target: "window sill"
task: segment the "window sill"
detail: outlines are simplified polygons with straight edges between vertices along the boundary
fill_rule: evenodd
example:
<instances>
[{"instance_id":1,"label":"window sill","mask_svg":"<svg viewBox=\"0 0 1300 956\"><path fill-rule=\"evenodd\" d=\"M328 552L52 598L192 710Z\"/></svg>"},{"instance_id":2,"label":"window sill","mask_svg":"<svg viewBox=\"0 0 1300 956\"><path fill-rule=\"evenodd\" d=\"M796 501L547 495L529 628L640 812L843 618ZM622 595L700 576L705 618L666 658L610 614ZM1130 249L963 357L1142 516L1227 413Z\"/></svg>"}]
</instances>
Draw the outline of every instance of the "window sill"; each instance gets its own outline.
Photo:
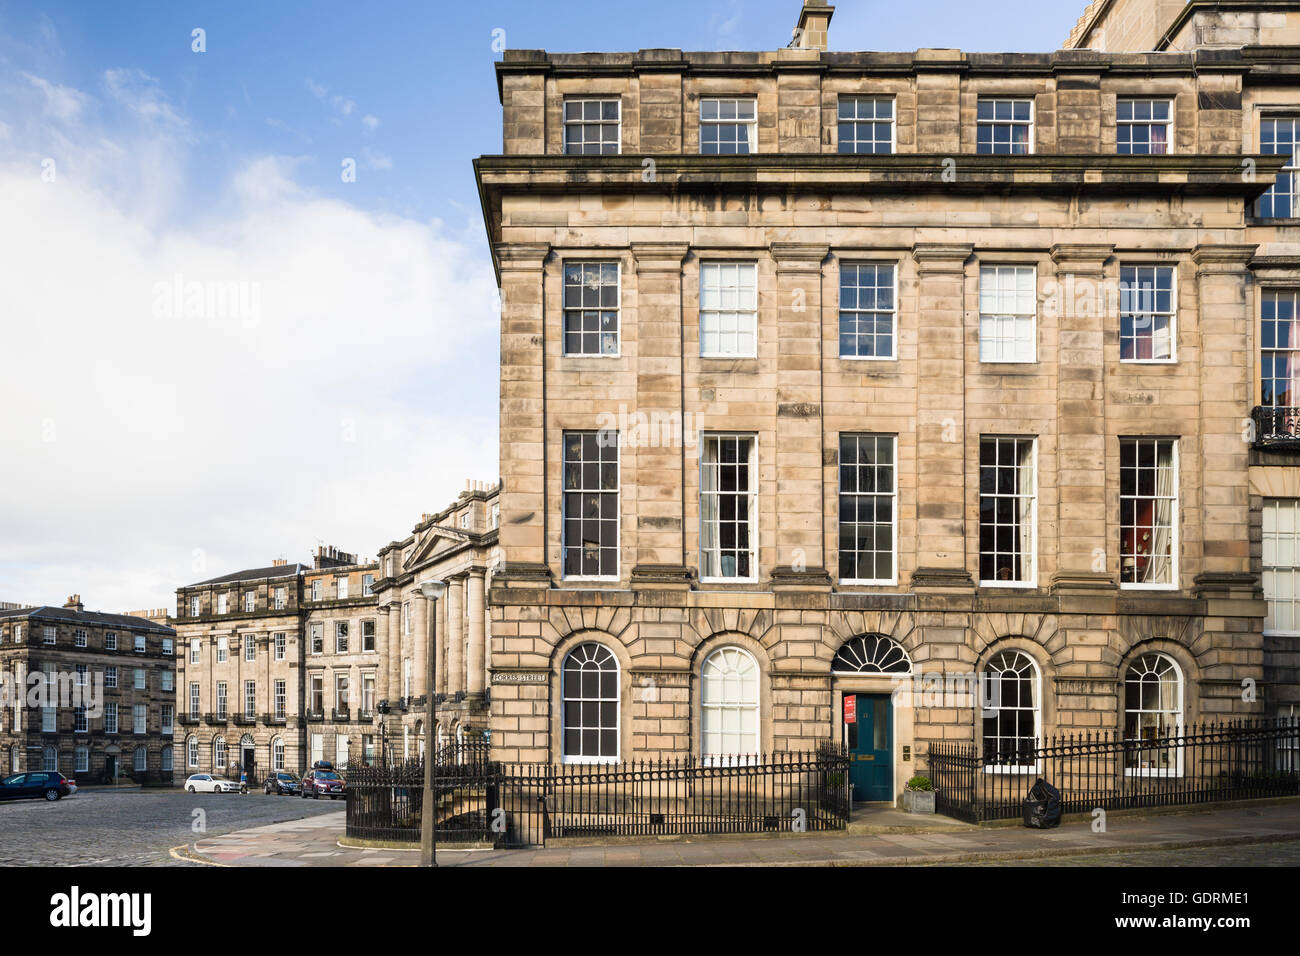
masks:
<instances>
[{"instance_id":1,"label":"window sill","mask_svg":"<svg viewBox=\"0 0 1300 956\"><path fill-rule=\"evenodd\" d=\"M885 356L874 356L848 355L840 354L837 356L840 360L854 362L897 362L899 358L895 355Z\"/></svg>"}]
</instances>

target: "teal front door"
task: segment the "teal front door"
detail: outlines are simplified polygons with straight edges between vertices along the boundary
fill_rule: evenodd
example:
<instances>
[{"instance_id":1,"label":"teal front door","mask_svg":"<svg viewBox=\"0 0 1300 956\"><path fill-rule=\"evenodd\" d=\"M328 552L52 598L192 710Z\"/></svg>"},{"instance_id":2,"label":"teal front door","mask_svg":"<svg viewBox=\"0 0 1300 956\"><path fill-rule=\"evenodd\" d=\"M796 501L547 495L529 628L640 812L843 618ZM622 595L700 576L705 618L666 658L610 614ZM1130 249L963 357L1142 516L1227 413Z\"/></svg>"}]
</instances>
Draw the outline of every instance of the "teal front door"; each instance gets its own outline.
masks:
<instances>
[{"instance_id":1,"label":"teal front door","mask_svg":"<svg viewBox=\"0 0 1300 956\"><path fill-rule=\"evenodd\" d=\"M894 801L892 777L893 763L891 750L892 732L892 702L889 694L869 695L859 693L856 697L856 723L846 723L850 761L850 778L854 801Z\"/></svg>"}]
</instances>

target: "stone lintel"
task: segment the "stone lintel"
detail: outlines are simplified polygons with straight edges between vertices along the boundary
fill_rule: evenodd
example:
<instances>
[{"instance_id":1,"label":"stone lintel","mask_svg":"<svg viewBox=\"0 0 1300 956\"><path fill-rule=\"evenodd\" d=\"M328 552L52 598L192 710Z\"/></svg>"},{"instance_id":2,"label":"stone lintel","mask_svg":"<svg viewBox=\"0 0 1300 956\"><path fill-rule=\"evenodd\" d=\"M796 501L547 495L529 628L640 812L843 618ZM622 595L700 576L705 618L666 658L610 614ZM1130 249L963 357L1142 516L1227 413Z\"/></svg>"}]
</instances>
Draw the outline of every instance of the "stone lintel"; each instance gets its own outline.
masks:
<instances>
[{"instance_id":1,"label":"stone lintel","mask_svg":"<svg viewBox=\"0 0 1300 956\"><path fill-rule=\"evenodd\" d=\"M630 585L633 589L652 587L656 589L673 589L690 590L695 577L694 569L683 565L659 564L640 564L633 567L630 576Z\"/></svg>"},{"instance_id":2,"label":"stone lintel","mask_svg":"<svg viewBox=\"0 0 1300 956\"><path fill-rule=\"evenodd\" d=\"M963 568L918 568L912 573L911 590L949 590L974 592L975 584L969 571Z\"/></svg>"}]
</instances>

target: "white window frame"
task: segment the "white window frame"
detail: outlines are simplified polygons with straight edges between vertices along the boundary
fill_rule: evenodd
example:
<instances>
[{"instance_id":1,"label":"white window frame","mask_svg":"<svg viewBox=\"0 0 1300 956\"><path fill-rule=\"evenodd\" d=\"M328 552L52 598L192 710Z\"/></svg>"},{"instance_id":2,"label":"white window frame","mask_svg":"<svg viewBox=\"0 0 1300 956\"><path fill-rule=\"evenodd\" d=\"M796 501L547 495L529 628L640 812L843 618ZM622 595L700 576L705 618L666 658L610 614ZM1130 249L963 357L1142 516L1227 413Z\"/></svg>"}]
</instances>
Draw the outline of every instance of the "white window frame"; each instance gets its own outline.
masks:
<instances>
[{"instance_id":1,"label":"white window frame","mask_svg":"<svg viewBox=\"0 0 1300 956\"><path fill-rule=\"evenodd\" d=\"M1178 363L1178 321L1179 295L1179 276L1177 266L1168 263L1122 262L1120 266L1121 283L1120 288L1120 363L1127 365L1169 365ZM1167 313L1150 310L1151 316L1165 316L1168 321L1169 357L1144 359L1136 358L1123 358L1123 318L1124 314L1122 306L1123 292L1123 276L1127 269L1138 270L1138 278L1140 282L1140 270L1167 270L1170 275L1170 309ZM1153 327L1152 332L1153 353L1156 341ZM1143 314L1140 309L1138 314Z\"/></svg>"},{"instance_id":2,"label":"white window frame","mask_svg":"<svg viewBox=\"0 0 1300 956\"><path fill-rule=\"evenodd\" d=\"M115 666L106 666L104 670L104 684L105 688L110 688L114 689L118 687L118 668Z\"/></svg>"},{"instance_id":3,"label":"white window frame","mask_svg":"<svg viewBox=\"0 0 1300 956\"><path fill-rule=\"evenodd\" d=\"M104 702L104 710L103 725L105 734L115 734L119 733L119 719L118 706L117 702Z\"/></svg>"},{"instance_id":4,"label":"white window frame","mask_svg":"<svg viewBox=\"0 0 1300 956\"><path fill-rule=\"evenodd\" d=\"M199 638L193 638L190 640L189 655L189 663L194 664L199 664L201 657L201 642Z\"/></svg>"},{"instance_id":5,"label":"white window frame","mask_svg":"<svg viewBox=\"0 0 1300 956\"><path fill-rule=\"evenodd\" d=\"M715 649L702 660L700 666L700 716L699 749L702 763L706 766L728 766L756 763L762 751L762 672L755 657L747 650L736 645L726 645ZM753 675L754 701L710 700L708 689L712 683L707 672L714 660L732 653L747 661ZM719 721L724 711L752 711L753 726L752 735L709 729L709 718L712 713ZM709 750L706 742L710 734L724 737L729 735L751 737L752 748L731 753ZM733 682L724 677L722 681L725 688Z\"/></svg>"},{"instance_id":6,"label":"white window frame","mask_svg":"<svg viewBox=\"0 0 1300 956\"><path fill-rule=\"evenodd\" d=\"M256 606L256 592L251 590L244 593L244 609L245 613L251 613L255 612Z\"/></svg>"},{"instance_id":7,"label":"white window frame","mask_svg":"<svg viewBox=\"0 0 1300 956\"><path fill-rule=\"evenodd\" d=\"M899 270L897 261L846 259L840 262L837 311L837 336L836 343L838 358L848 361L898 361L899 311ZM846 310L844 304L844 271L846 267L874 267L878 269L888 267L892 274L892 309L858 309ZM871 316L889 315L891 329L890 340L891 348L889 355L868 355L845 353L843 346L843 322L846 311L856 316Z\"/></svg>"},{"instance_id":8,"label":"white window frame","mask_svg":"<svg viewBox=\"0 0 1300 956\"><path fill-rule=\"evenodd\" d=\"M751 432L710 432L701 436L698 482L699 494L699 556L702 583L738 584L755 583L759 580L760 534L759 508L760 504L760 454L758 434ZM705 517L704 496L710 493L705 491L704 471L706 467L706 449L709 442L728 439L746 439L750 441L751 453L749 467L750 488L749 495L749 529L751 574L747 576L721 576L705 575ZM721 526L720 509L714 508L719 517L718 533L719 545ZM718 562L721 568L721 551L719 546ZM711 494L722 494L718 491Z\"/></svg>"},{"instance_id":9,"label":"white window frame","mask_svg":"<svg viewBox=\"0 0 1300 956\"><path fill-rule=\"evenodd\" d=\"M201 599L197 596L191 596L189 600L190 613L190 617L197 617L201 616Z\"/></svg>"},{"instance_id":10,"label":"white window frame","mask_svg":"<svg viewBox=\"0 0 1300 956\"><path fill-rule=\"evenodd\" d=\"M137 634L133 636L133 648L135 653L147 653L147 639L145 635Z\"/></svg>"},{"instance_id":11,"label":"white window frame","mask_svg":"<svg viewBox=\"0 0 1300 956\"><path fill-rule=\"evenodd\" d=\"M161 685L160 689L165 692L174 692L175 686L175 672L169 669L165 669L160 672Z\"/></svg>"},{"instance_id":12,"label":"white window frame","mask_svg":"<svg viewBox=\"0 0 1300 956\"><path fill-rule=\"evenodd\" d=\"M113 631L105 632L105 650L117 651L117 633Z\"/></svg>"},{"instance_id":13,"label":"white window frame","mask_svg":"<svg viewBox=\"0 0 1300 956\"><path fill-rule=\"evenodd\" d=\"M44 625L43 628L43 643L46 645L54 645L56 642L57 631L54 626Z\"/></svg>"},{"instance_id":14,"label":"white window frame","mask_svg":"<svg viewBox=\"0 0 1300 956\"><path fill-rule=\"evenodd\" d=\"M1118 95L1116 101L1116 155L1172 155L1175 151L1174 133L1175 129L1175 98L1171 95L1162 96L1140 95ZM1148 153L1119 153L1119 132L1122 127L1148 126L1152 127L1160 125L1166 126L1166 150L1162 153L1153 153L1148 149ZM1162 103L1168 105L1169 115L1167 121L1131 119L1122 121L1119 117L1119 107L1121 103L1146 103L1151 104ZM1148 148L1150 143L1148 138Z\"/></svg>"},{"instance_id":15,"label":"white window frame","mask_svg":"<svg viewBox=\"0 0 1300 956\"><path fill-rule=\"evenodd\" d=\"M285 586L279 586L274 589L274 609L279 610L285 609L287 605L287 594Z\"/></svg>"},{"instance_id":16,"label":"white window frame","mask_svg":"<svg viewBox=\"0 0 1300 956\"><path fill-rule=\"evenodd\" d=\"M697 116L698 126L698 150L700 155L753 155L759 152L757 97L749 95L725 96L712 95L700 97ZM743 126L747 128L747 151L730 153L721 151L715 152L706 152L704 130L711 126ZM730 120L721 118L721 114L726 103L735 104L736 118ZM751 105L753 110L753 118L741 119L739 114L741 103ZM706 104L716 104L717 118L705 118Z\"/></svg>"},{"instance_id":17,"label":"white window frame","mask_svg":"<svg viewBox=\"0 0 1300 956\"><path fill-rule=\"evenodd\" d=\"M1159 657L1171 664L1177 681L1178 702L1173 737L1178 738L1184 735L1186 696L1186 677L1177 660L1170 655L1159 651L1147 651L1136 656L1125 665L1120 684L1120 696L1122 704L1122 716L1121 735L1125 734L1129 713L1165 713L1161 711L1151 711L1140 709L1131 712L1127 705L1128 674L1139 662L1148 657ZM1149 768L1124 766L1125 777L1156 777L1181 778L1184 774L1184 755L1185 747L1175 746L1176 767L1168 768L1153 767ZM1140 739L1121 736L1125 742L1136 739L1140 744Z\"/></svg>"},{"instance_id":18,"label":"white window frame","mask_svg":"<svg viewBox=\"0 0 1300 956\"><path fill-rule=\"evenodd\" d=\"M350 621L335 621L335 654L347 654L350 643Z\"/></svg>"},{"instance_id":19,"label":"white window frame","mask_svg":"<svg viewBox=\"0 0 1300 956\"><path fill-rule=\"evenodd\" d=\"M309 653L315 657L324 653L323 624L317 623L309 625Z\"/></svg>"},{"instance_id":20,"label":"white window frame","mask_svg":"<svg viewBox=\"0 0 1300 956\"><path fill-rule=\"evenodd\" d=\"M273 739L271 744L272 770L276 772L283 772L285 769L285 749L283 737L278 736Z\"/></svg>"},{"instance_id":21,"label":"white window frame","mask_svg":"<svg viewBox=\"0 0 1300 956\"><path fill-rule=\"evenodd\" d=\"M274 659L277 661L282 661L286 659L287 639L285 632L276 632L274 635Z\"/></svg>"},{"instance_id":22,"label":"white window frame","mask_svg":"<svg viewBox=\"0 0 1300 956\"><path fill-rule=\"evenodd\" d=\"M1029 662L1033 675L1034 705L1034 749L1039 752L1044 745L1043 724L1043 686L1042 673L1037 660L1030 654L1019 648L1009 647L993 653L980 669L978 676L980 686L977 694L982 699L985 695L983 686L988 671L994 661L1000 659L1005 655L1015 655L1023 658ZM983 723L984 718L982 710L978 716L978 744L982 769L987 774L1023 775L1038 774L1042 772L1041 754L1032 763L1020 764L989 764L985 762L985 737ZM1006 708L999 705L995 710L1025 710L1023 707Z\"/></svg>"},{"instance_id":23,"label":"white window frame","mask_svg":"<svg viewBox=\"0 0 1300 956\"><path fill-rule=\"evenodd\" d=\"M1010 94L1012 95L981 95L977 97L976 130L976 151L978 155L1033 155L1036 151L1036 97L1031 95ZM995 150L988 153L979 153L979 130L985 126L1027 126L1028 134L1025 153L1003 153ZM1010 120L981 120L978 116L979 104L986 101L995 103L1002 102L1028 102L1030 107L1028 121ZM994 108L996 117L996 104Z\"/></svg>"},{"instance_id":24,"label":"white window frame","mask_svg":"<svg viewBox=\"0 0 1300 956\"><path fill-rule=\"evenodd\" d=\"M571 156L621 155L622 150L622 121L621 96L616 94L612 95L587 94L563 97L561 108L561 154ZM601 135L599 139L592 141L601 144L601 149L595 152L584 151L570 152L568 132L571 127L588 127L597 126ZM601 119L590 120L583 118L569 119L569 105L587 104L591 102L601 103ZM614 126L616 135L614 152L605 151L604 147L609 141L604 138L605 127ZM603 118L604 105L612 102L616 105L618 115L616 120L611 121ZM583 145L587 145L584 129Z\"/></svg>"},{"instance_id":25,"label":"white window frame","mask_svg":"<svg viewBox=\"0 0 1300 956\"><path fill-rule=\"evenodd\" d=\"M1123 582L1122 563L1124 556L1122 544L1124 534L1123 505L1126 498L1122 493L1122 468L1120 480L1120 512L1118 522L1121 537L1120 548L1121 571L1119 587L1123 590L1178 590L1180 578L1180 518L1181 500L1180 471L1181 443L1178 438L1166 436L1121 436L1121 461L1123 443L1127 441L1170 441L1172 445L1171 465L1173 490L1171 511L1170 578L1169 583Z\"/></svg>"},{"instance_id":26,"label":"white window frame","mask_svg":"<svg viewBox=\"0 0 1300 956\"><path fill-rule=\"evenodd\" d=\"M888 155L897 153L897 97L892 94L841 93L837 95L836 110L836 148L839 155L886 155L877 150L866 152L855 150L843 150L842 127L847 124L870 123L880 123L884 120L876 115L877 107L873 105L871 117L858 116L858 105L863 101L873 101L873 104L887 101L890 105L890 115L888 119L890 134ZM842 114L842 106L851 99L855 104L853 117L845 118ZM853 143L863 142L855 136ZM872 144L881 142L872 138Z\"/></svg>"},{"instance_id":27,"label":"white window frame","mask_svg":"<svg viewBox=\"0 0 1300 956\"><path fill-rule=\"evenodd\" d=\"M224 614L228 613L228 595L225 593L221 593L217 595L217 614Z\"/></svg>"},{"instance_id":28,"label":"white window frame","mask_svg":"<svg viewBox=\"0 0 1300 956\"><path fill-rule=\"evenodd\" d=\"M249 633L241 636L241 641L243 645L243 658L245 662L256 662L256 640L254 634Z\"/></svg>"},{"instance_id":29,"label":"white window frame","mask_svg":"<svg viewBox=\"0 0 1300 956\"><path fill-rule=\"evenodd\" d=\"M191 719L197 719L201 712L201 686L199 682L190 682L189 687L189 713Z\"/></svg>"},{"instance_id":30,"label":"white window frame","mask_svg":"<svg viewBox=\"0 0 1300 956\"><path fill-rule=\"evenodd\" d=\"M228 681L218 681L216 684L216 692L215 715L217 720L225 720L229 715L228 685Z\"/></svg>"},{"instance_id":31,"label":"white window frame","mask_svg":"<svg viewBox=\"0 0 1300 956\"><path fill-rule=\"evenodd\" d=\"M147 673L145 669L138 667L133 669L133 678L132 689L137 690L147 690Z\"/></svg>"},{"instance_id":32,"label":"white window frame","mask_svg":"<svg viewBox=\"0 0 1300 956\"><path fill-rule=\"evenodd\" d=\"M1033 483L1033 494L1013 496L1017 502L1026 497L1030 500L1030 575L1028 580L1022 581L979 578L979 588L1033 589L1038 586L1038 511L1040 484L1039 477L1039 444L1037 436L999 434L980 435L977 450L978 457L985 441L998 442L1011 441L1016 443L1029 442ZM980 547L979 534L982 530L982 507L976 520L977 536L976 544L977 566L984 553ZM977 507L982 504L983 494L981 490L977 494ZM978 470L982 467L977 456L977 481L980 476ZM992 497L1012 497L999 494Z\"/></svg>"},{"instance_id":33,"label":"white window frame","mask_svg":"<svg viewBox=\"0 0 1300 956\"><path fill-rule=\"evenodd\" d=\"M136 735L143 735L147 733L147 723L148 705L143 703L136 703L132 705L133 733Z\"/></svg>"},{"instance_id":34,"label":"white window frame","mask_svg":"<svg viewBox=\"0 0 1300 956\"><path fill-rule=\"evenodd\" d=\"M89 773L89 747L86 745L77 745L74 749L74 773Z\"/></svg>"},{"instance_id":35,"label":"white window frame","mask_svg":"<svg viewBox=\"0 0 1300 956\"><path fill-rule=\"evenodd\" d=\"M165 737L170 737L174 731L174 705L170 704L162 704L160 707L160 734Z\"/></svg>"},{"instance_id":36,"label":"white window frame","mask_svg":"<svg viewBox=\"0 0 1300 956\"><path fill-rule=\"evenodd\" d=\"M310 599L313 601L317 601L321 600L321 583L319 579L311 581L310 592Z\"/></svg>"},{"instance_id":37,"label":"white window frame","mask_svg":"<svg viewBox=\"0 0 1300 956\"><path fill-rule=\"evenodd\" d=\"M74 639L74 647L79 648L86 648L88 645L88 639L87 632L83 629L74 629L73 635Z\"/></svg>"},{"instance_id":38,"label":"white window frame","mask_svg":"<svg viewBox=\"0 0 1300 956\"><path fill-rule=\"evenodd\" d=\"M160 772L165 773L170 773L174 772L174 751L172 745L166 745L161 748L160 755Z\"/></svg>"},{"instance_id":39,"label":"white window frame","mask_svg":"<svg viewBox=\"0 0 1300 956\"><path fill-rule=\"evenodd\" d=\"M580 441L585 445L587 436L594 435L599 453L609 446L600 443L608 440L609 432L576 429L562 431L560 460L561 476L561 525L560 529L561 545L561 575L564 580L573 581L611 582L620 580L622 564L621 559L622 459L621 434L614 433L616 485L612 492L616 502L615 517L614 573L601 575L569 574L565 571L566 563L568 515L565 500L568 494L610 494L609 490L588 488L566 489L567 444L570 436L581 436ZM596 461L598 477L601 469L600 458ZM604 519L589 519L601 524ZM585 466L586 457L582 459Z\"/></svg>"},{"instance_id":40,"label":"white window frame","mask_svg":"<svg viewBox=\"0 0 1300 956\"><path fill-rule=\"evenodd\" d=\"M1255 202L1253 207L1254 217L1263 220L1286 220L1300 218L1300 147L1291 152L1290 157L1279 173L1276 181ZM1264 144L1264 123L1291 124L1292 141L1296 146L1300 146L1300 114L1291 113L1284 115L1264 115L1259 118L1259 150L1262 155L1278 155L1276 134L1272 144ZM1266 197L1277 195L1278 186L1285 182L1285 193L1288 197L1290 216L1263 215L1263 205ZM1265 145L1271 145L1272 149L1266 150Z\"/></svg>"},{"instance_id":41,"label":"white window frame","mask_svg":"<svg viewBox=\"0 0 1300 956\"><path fill-rule=\"evenodd\" d=\"M854 586L895 586L898 582L898 466L898 435L889 433L845 432L836 436L840 452L838 456L836 495L836 570L839 570L839 535L843 522L839 499L846 494L856 497L888 497L891 509L891 576L887 578L865 579L839 577L840 584ZM843 492L843 478L842 443L844 438L860 438L887 439L891 442L892 461L890 465L893 479L892 489L888 492Z\"/></svg>"},{"instance_id":42,"label":"white window frame","mask_svg":"<svg viewBox=\"0 0 1300 956\"><path fill-rule=\"evenodd\" d=\"M1037 265L1030 263L981 264L979 278L979 363L984 364L1037 364L1038 274ZM1026 273L1030 276L1029 310L1025 311L1026 302L1019 280ZM992 333L1002 331L1008 323L1012 327L1011 337ZM1012 287L1009 291L1001 284L1006 277L1011 277ZM1028 327L1027 341L1021 330L1027 321ZM1012 357L1005 357L1008 347ZM1001 306L1011 304L1009 310Z\"/></svg>"},{"instance_id":43,"label":"white window frame","mask_svg":"<svg viewBox=\"0 0 1300 956\"><path fill-rule=\"evenodd\" d=\"M704 260L699 266L699 295L697 331L700 357L729 359L758 357L759 274L757 262L752 260ZM720 346L723 334L735 337L737 351L709 350L706 346L706 337L716 337ZM706 308L706 292L713 291L708 288L709 277L717 275L718 308ZM748 293L744 280L745 275L752 275L753 309L741 308L742 297ZM750 351L739 351L739 338L747 333L753 346ZM722 308L727 292L734 294L737 303L734 309ZM724 332L718 325L725 317L734 322L734 332ZM735 269L735 284L727 287L722 280Z\"/></svg>"},{"instance_id":44,"label":"white window frame","mask_svg":"<svg viewBox=\"0 0 1300 956\"><path fill-rule=\"evenodd\" d=\"M617 260L594 258L576 258L563 261L560 269L561 291L561 352L566 357L601 359L619 358L621 353L623 315L621 310L623 269L621 261ZM606 308L598 303L593 309L582 305L571 309L566 303L567 291L571 285L568 281L567 270L572 267L582 270L584 275L588 268L594 267L601 273L605 266L612 266L616 272L614 284L616 300L613 308ZM580 328L577 334L581 343L583 336L595 334L598 346L598 351L569 351L568 346L570 317L575 315L579 318ZM615 348L611 353L602 349L604 332L599 328L599 313L613 312L615 317L614 340ZM585 332L585 317L587 313L597 313L598 326L594 333ZM468 515L465 515L461 527L468 527ZM603 279L600 288L604 288Z\"/></svg>"},{"instance_id":45,"label":"white window frame","mask_svg":"<svg viewBox=\"0 0 1300 956\"><path fill-rule=\"evenodd\" d=\"M361 626L360 641L360 649L362 653L373 653L377 651L377 640L376 621L367 619L360 622Z\"/></svg>"},{"instance_id":46,"label":"white window frame","mask_svg":"<svg viewBox=\"0 0 1300 956\"><path fill-rule=\"evenodd\" d=\"M220 664L228 662L229 656L228 638L224 637L217 637L217 654L216 663Z\"/></svg>"},{"instance_id":47,"label":"white window frame","mask_svg":"<svg viewBox=\"0 0 1300 956\"><path fill-rule=\"evenodd\" d=\"M349 580L346 575L336 576L335 582L336 592L336 598L340 600L348 599L349 595Z\"/></svg>"},{"instance_id":48,"label":"white window frame","mask_svg":"<svg viewBox=\"0 0 1300 956\"><path fill-rule=\"evenodd\" d=\"M560 747L562 764L617 764L622 755L622 668L617 656L607 645L599 641L584 641L569 650L560 663L561 732ZM575 701L592 701L598 704L608 702L610 698L599 696L595 698L578 697L570 698L567 694L567 665L570 657L586 644L594 644L602 648L613 660L616 694L613 699L615 703L615 724L614 728L616 751L615 755L572 755L567 752L566 740L568 725L564 718L565 704L571 699ZM603 724L599 729L604 730Z\"/></svg>"},{"instance_id":49,"label":"white window frame","mask_svg":"<svg viewBox=\"0 0 1300 956\"><path fill-rule=\"evenodd\" d=\"M256 719L256 680L245 679L243 689L244 692L243 697L243 714L246 719Z\"/></svg>"},{"instance_id":50,"label":"white window frame","mask_svg":"<svg viewBox=\"0 0 1300 956\"><path fill-rule=\"evenodd\" d=\"M275 720L282 720L286 719L287 711L287 681L283 679L275 679L273 685L274 705L273 715Z\"/></svg>"},{"instance_id":51,"label":"white window frame","mask_svg":"<svg viewBox=\"0 0 1300 956\"><path fill-rule=\"evenodd\" d=\"M1263 632L1265 635L1288 636L1300 636L1300 498L1270 497L1264 499L1261 518L1262 530L1262 583L1265 599L1268 603L1268 611ZM1278 628L1275 624L1274 603L1289 603L1292 628ZM1278 597L1276 583L1283 574L1291 583L1288 597ZM1284 513L1289 513L1289 528L1280 528L1278 518ZM1279 559L1279 552L1285 548L1290 550L1290 560L1285 562Z\"/></svg>"},{"instance_id":52,"label":"white window frame","mask_svg":"<svg viewBox=\"0 0 1300 956\"><path fill-rule=\"evenodd\" d=\"M198 739L196 735L191 735L186 738L186 751L187 765L190 769L199 767L198 752Z\"/></svg>"}]
</instances>

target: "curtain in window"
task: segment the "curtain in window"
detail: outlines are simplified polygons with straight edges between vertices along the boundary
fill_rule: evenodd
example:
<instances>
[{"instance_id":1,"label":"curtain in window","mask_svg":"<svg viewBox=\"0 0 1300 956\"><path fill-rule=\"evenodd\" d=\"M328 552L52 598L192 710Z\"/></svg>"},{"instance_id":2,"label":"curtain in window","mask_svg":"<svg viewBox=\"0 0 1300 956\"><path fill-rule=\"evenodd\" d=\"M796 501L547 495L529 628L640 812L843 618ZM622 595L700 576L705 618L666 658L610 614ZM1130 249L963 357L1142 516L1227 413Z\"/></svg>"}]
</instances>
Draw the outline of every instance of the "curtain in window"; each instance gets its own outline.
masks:
<instances>
[{"instance_id":1,"label":"curtain in window","mask_svg":"<svg viewBox=\"0 0 1300 956\"><path fill-rule=\"evenodd\" d=\"M1019 460L1017 466L1018 518L1018 548L1019 576L1017 580L1027 582L1033 580L1033 559L1034 551L1033 534L1034 530L1033 511L1035 497L1034 450L1033 441L1024 441L1019 445Z\"/></svg>"},{"instance_id":2,"label":"curtain in window","mask_svg":"<svg viewBox=\"0 0 1300 956\"><path fill-rule=\"evenodd\" d=\"M701 517L701 553L704 566L701 576L714 577L721 575L721 557L719 536L718 491L718 465L720 441L706 440L703 447L704 467L700 469L701 493L700 497Z\"/></svg>"},{"instance_id":3,"label":"curtain in window","mask_svg":"<svg viewBox=\"0 0 1300 956\"><path fill-rule=\"evenodd\" d=\"M1154 523L1151 554L1145 579L1146 583L1171 583L1172 564L1171 559L1174 495L1173 443L1161 441L1156 446L1156 499L1154 503Z\"/></svg>"}]
</instances>

